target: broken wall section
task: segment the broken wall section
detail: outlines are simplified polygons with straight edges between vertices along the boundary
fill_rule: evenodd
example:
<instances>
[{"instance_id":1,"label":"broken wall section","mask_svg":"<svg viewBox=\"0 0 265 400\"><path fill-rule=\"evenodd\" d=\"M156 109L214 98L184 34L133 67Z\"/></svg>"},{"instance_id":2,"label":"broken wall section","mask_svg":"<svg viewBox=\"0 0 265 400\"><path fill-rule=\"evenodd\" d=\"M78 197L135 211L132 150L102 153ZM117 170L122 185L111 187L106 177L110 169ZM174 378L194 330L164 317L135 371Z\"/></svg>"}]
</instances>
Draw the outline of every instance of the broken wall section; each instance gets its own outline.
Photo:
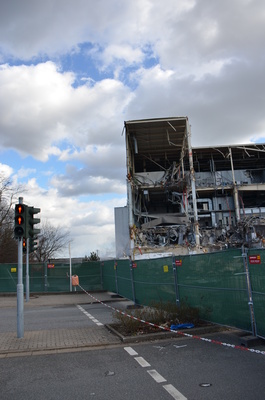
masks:
<instances>
[{"instance_id":1,"label":"broken wall section","mask_svg":"<svg viewBox=\"0 0 265 400\"><path fill-rule=\"evenodd\" d=\"M195 244L195 237L193 233L194 209L189 205L189 201L192 197L190 173L188 134L190 134L188 119L184 117L148 120L131 121L125 122L126 137L128 204L130 223L130 231L131 249L145 251L153 251L170 246L182 245L188 240Z\"/></svg>"}]
</instances>

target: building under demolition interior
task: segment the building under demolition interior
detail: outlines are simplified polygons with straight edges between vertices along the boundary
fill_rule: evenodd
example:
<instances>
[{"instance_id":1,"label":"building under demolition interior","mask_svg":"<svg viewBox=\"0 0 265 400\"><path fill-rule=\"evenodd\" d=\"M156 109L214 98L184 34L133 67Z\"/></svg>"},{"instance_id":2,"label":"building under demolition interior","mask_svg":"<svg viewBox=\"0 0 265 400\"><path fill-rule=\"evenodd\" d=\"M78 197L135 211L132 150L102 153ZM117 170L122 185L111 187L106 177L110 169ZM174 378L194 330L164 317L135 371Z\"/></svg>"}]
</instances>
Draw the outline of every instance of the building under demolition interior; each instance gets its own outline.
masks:
<instances>
[{"instance_id":1,"label":"building under demolition interior","mask_svg":"<svg viewBox=\"0 0 265 400\"><path fill-rule=\"evenodd\" d=\"M252 246L263 246L265 235L265 144L254 144L192 148L189 122L187 117L125 121L127 168L128 203L126 209L126 221L129 246L118 252L118 256L168 251L177 254L186 254L193 251L202 252L220 250L225 248L245 245ZM115 219L115 224L120 225L118 212ZM116 242L120 231L116 226Z\"/></svg>"}]
</instances>

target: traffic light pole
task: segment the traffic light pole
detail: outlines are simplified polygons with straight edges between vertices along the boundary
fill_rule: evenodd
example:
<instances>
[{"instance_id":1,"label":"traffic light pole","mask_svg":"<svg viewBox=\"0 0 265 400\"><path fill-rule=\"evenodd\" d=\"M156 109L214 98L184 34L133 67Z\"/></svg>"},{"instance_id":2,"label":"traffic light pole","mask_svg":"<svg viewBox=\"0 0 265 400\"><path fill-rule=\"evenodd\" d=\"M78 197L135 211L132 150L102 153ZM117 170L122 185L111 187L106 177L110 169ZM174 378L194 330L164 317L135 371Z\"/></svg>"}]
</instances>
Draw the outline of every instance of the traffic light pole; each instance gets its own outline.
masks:
<instances>
[{"instance_id":1,"label":"traffic light pole","mask_svg":"<svg viewBox=\"0 0 265 400\"><path fill-rule=\"evenodd\" d=\"M27 240L26 249L26 301L29 301L29 255L30 251L34 251L35 242L34 241L35 237L40 231L39 229L35 229L33 225L40 223L40 218L34 218L34 215L40 212L39 208L30 207L23 204L23 197L19 197L19 203L15 205L15 218L14 235L17 240L18 238L18 272L17 295L17 338L24 338L24 298L23 275L23 238ZM31 246L32 250L28 248Z\"/></svg>"},{"instance_id":2,"label":"traffic light pole","mask_svg":"<svg viewBox=\"0 0 265 400\"><path fill-rule=\"evenodd\" d=\"M24 295L23 274L23 238L19 238L18 241L18 273L17 294L17 337L19 338L23 338L24 336ZM23 204L23 198L19 197L19 204Z\"/></svg>"},{"instance_id":3,"label":"traffic light pole","mask_svg":"<svg viewBox=\"0 0 265 400\"><path fill-rule=\"evenodd\" d=\"M29 238L27 238L26 241L26 302L30 301L29 300Z\"/></svg>"}]
</instances>

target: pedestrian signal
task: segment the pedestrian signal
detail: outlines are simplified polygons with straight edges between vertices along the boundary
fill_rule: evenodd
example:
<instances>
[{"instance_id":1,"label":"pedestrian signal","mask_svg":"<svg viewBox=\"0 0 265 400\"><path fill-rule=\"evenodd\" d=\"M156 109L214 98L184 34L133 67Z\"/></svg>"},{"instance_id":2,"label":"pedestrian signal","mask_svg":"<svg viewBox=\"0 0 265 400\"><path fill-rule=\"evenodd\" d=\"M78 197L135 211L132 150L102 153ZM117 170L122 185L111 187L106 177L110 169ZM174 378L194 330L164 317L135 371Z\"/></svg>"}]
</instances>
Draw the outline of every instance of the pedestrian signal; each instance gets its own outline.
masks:
<instances>
[{"instance_id":1,"label":"pedestrian signal","mask_svg":"<svg viewBox=\"0 0 265 400\"><path fill-rule=\"evenodd\" d=\"M15 238L22 238L26 233L26 216L27 206L26 206L22 204L16 204L15 207L15 221L14 232Z\"/></svg>"}]
</instances>

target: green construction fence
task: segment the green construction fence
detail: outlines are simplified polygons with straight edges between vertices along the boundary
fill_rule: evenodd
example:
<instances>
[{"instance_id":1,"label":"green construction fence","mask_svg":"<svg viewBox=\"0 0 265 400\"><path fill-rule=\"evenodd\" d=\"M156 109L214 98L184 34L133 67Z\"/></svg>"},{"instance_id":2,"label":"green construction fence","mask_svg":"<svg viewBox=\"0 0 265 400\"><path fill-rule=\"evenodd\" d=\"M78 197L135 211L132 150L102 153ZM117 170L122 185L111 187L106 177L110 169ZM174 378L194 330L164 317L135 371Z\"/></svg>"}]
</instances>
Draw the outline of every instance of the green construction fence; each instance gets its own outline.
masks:
<instances>
[{"instance_id":1,"label":"green construction fence","mask_svg":"<svg viewBox=\"0 0 265 400\"><path fill-rule=\"evenodd\" d=\"M144 305L164 304L168 302L179 304L185 303L190 306L199 308L201 318L219 324L239 328L265 338L265 249L230 249L225 251L204 254L141 260L131 262L127 260L113 260L105 262L102 266L102 276L103 288L114 292L132 300L137 304Z\"/></svg>"},{"instance_id":2,"label":"green construction fence","mask_svg":"<svg viewBox=\"0 0 265 400\"><path fill-rule=\"evenodd\" d=\"M51 293L70 292L70 273L79 277L80 284L86 291L93 291L102 290L102 281L100 271L100 262L83 262L85 263L73 264L70 271L70 265L61 263L50 263L29 264L29 281L30 293ZM11 264L0 264L0 293L15 293L17 289L17 265ZM26 269L24 264L23 269L23 277L24 289L26 286ZM77 286L73 289L77 291L82 291L81 287Z\"/></svg>"},{"instance_id":3,"label":"green construction fence","mask_svg":"<svg viewBox=\"0 0 265 400\"><path fill-rule=\"evenodd\" d=\"M80 285L73 289L81 292L82 290L93 291L105 290L116 293L135 302L140 305L164 304L168 302L179 304L186 303L191 306L199 308L201 318L219 324L236 327L265 338L265 249L249 249L243 248L203 254L167 257L152 259L144 259L133 261L122 259L93 262L86 262L72 265L72 275L78 275ZM46 264L33 264L29 266L30 292L49 293L70 291L70 264ZM0 292L11 293L16 292L17 278L17 265L0 264ZM22 272L25 286L25 265Z\"/></svg>"}]
</instances>

